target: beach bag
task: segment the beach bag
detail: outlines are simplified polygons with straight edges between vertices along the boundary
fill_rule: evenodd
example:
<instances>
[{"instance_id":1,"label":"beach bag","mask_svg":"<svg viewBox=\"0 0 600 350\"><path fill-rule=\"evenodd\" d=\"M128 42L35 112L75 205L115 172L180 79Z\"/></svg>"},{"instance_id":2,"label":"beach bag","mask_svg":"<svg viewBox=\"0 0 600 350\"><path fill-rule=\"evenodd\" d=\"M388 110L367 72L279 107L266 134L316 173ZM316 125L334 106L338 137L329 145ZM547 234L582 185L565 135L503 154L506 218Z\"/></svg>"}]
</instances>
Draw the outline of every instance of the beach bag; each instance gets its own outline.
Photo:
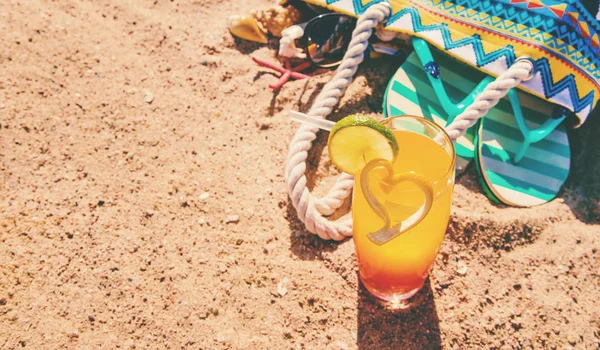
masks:
<instances>
[{"instance_id":1,"label":"beach bag","mask_svg":"<svg viewBox=\"0 0 600 350\"><path fill-rule=\"evenodd\" d=\"M414 51L401 66L388 85L383 103L384 117L406 114L420 115L444 126L457 148L457 171L461 171L474 159L484 189L493 201L515 206L528 206L542 204L555 197L568 175L570 164L570 152L566 129L570 119L576 127L585 122L600 97L600 76L598 70L600 63L600 25L593 15L599 6L574 0L561 2L550 0L458 0L450 1L428 0L306 0L306 2L358 18L352 41L344 58L332 79L318 96L308 114L325 119L337 103L363 59L368 40L376 27L410 35ZM303 124L292 140L286 166L286 178L291 201L308 230L323 238L340 240L352 234L351 219L331 222L326 217L339 208L352 189L353 177L344 173L325 197L316 199L307 188L305 175L307 154L319 129Z\"/></svg>"}]
</instances>

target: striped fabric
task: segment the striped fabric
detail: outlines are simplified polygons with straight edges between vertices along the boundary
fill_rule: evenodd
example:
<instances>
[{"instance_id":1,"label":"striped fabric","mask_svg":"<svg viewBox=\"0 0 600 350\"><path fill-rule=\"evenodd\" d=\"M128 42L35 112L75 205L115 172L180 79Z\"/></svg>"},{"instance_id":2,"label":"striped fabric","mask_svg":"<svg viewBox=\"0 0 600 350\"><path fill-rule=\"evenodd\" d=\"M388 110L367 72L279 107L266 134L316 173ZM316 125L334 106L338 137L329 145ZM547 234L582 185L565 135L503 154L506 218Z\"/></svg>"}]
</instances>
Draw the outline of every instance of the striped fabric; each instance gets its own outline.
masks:
<instances>
[{"instance_id":1,"label":"striped fabric","mask_svg":"<svg viewBox=\"0 0 600 350\"><path fill-rule=\"evenodd\" d=\"M416 54L412 53L397 71L388 84L383 103L383 110L386 118L405 114L425 117L444 127L446 126L448 117L441 105ZM486 76L476 70L436 50L432 50L433 58L441 67L440 79L442 79L449 97L454 102L459 102ZM456 172L462 172L475 156L475 149L474 142L476 130L476 125L468 130L467 134L457 140L455 147L457 156L456 163ZM460 84L455 83L460 80Z\"/></svg>"},{"instance_id":2,"label":"striped fabric","mask_svg":"<svg viewBox=\"0 0 600 350\"><path fill-rule=\"evenodd\" d=\"M477 139L478 150L477 155L478 170L488 191L501 202L513 206L532 206L542 204L555 198L568 176L570 167L570 147L564 123L544 139L531 145L527 151L524 158L518 164L514 164L512 160L522 144L524 139L515 121L510 103L506 97L491 111L482 119ZM534 129L546 121L552 113L552 105L544 100L527 94L519 93L519 96L528 128Z\"/></svg>"}]
</instances>

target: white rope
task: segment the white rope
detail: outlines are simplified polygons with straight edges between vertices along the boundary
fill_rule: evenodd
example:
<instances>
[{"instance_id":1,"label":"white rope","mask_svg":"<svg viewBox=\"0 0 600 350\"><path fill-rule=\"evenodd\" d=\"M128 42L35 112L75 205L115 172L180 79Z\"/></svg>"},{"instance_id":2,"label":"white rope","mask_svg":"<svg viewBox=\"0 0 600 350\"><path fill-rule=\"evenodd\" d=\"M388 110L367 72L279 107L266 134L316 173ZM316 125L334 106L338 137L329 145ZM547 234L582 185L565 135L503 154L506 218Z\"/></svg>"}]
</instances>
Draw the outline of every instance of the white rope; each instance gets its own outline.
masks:
<instances>
[{"instance_id":1,"label":"white rope","mask_svg":"<svg viewBox=\"0 0 600 350\"><path fill-rule=\"evenodd\" d=\"M516 61L509 69L498 77L495 81L491 83L476 97L474 102L470 105L460 114L455 119L452 123L445 128L445 130L453 142L457 139L465 134L468 128L472 126L492 108L498 103L500 99L507 95L510 89L519 85L523 81L529 80L532 76L534 66L531 61L522 57Z\"/></svg>"},{"instance_id":2,"label":"white rope","mask_svg":"<svg viewBox=\"0 0 600 350\"><path fill-rule=\"evenodd\" d=\"M322 216L332 213L341 206L345 198L350 194L353 184L353 176L343 173L338 179L334 187L325 197L320 199L313 196L306 186L306 160L313 141L316 137L318 128L303 124L292 139L287 159L286 176L289 194L293 205L297 211L299 219L304 222L308 231L318 234L321 238L340 240L352 234L352 222L349 218L340 222L332 222ZM308 113L313 116L323 118L330 114L354 76L359 65L363 60L368 41L374 28L390 15L390 6L386 3L379 3L370 7L359 18L347 51L332 80L323 89Z\"/></svg>"},{"instance_id":3,"label":"white rope","mask_svg":"<svg viewBox=\"0 0 600 350\"><path fill-rule=\"evenodd\" d=\"M352 222L351 218L333 222L322 215L330 215L341 206L352 190L354 182L353 176L345 173L339 176L334 186L324 198L314 197L307 187L306 172L306 161L313 142L319 129L303 123L292 139L287 157L286 176L289 195L300 220L305 223L307 231L318 234L322 239L340 240L352 235ZM390 8L388 2L381 2L368 8L364 14L359 17L348 49L341 63L331 81L325 85L308 114L315 117L324 118L330 114L354 76L359 65L363 60L368 41L375 27L389 16ZM488 85L469 107L454 120L446 129L453 141L464 134L468 129L514 87L530 77L533 67L528 60L519 60L493 82Z\"/></svg>"}]
</instances>

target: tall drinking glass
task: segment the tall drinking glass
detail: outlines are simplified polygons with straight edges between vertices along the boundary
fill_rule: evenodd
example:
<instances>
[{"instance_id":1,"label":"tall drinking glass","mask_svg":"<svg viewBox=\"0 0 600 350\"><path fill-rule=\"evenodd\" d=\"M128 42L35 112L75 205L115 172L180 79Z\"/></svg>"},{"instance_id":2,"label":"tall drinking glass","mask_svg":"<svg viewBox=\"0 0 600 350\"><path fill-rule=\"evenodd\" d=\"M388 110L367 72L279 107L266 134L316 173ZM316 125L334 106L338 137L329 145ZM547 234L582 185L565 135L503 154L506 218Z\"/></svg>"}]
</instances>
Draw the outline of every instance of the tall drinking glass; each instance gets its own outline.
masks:
<instances>
[{"instance_id":1,"label":"tall drinking glass","mask_svg":"<svg viewBox=\"0 0 600 350\"><path fill-rule=\"evenodd\" d=\"M443 129L433 122L421 117L402 116L387 119L381 122L393 132L398 142L399 150L393 163L382 159L375 159L368 163L360 174L356 176L352 203L353 235L359 267L360 280L369 292L382 300L394 303L405 302L422 288L437 255L446 231L450 213L454 183L455 151L452 143Z\"/></svg>"}]
</instances>

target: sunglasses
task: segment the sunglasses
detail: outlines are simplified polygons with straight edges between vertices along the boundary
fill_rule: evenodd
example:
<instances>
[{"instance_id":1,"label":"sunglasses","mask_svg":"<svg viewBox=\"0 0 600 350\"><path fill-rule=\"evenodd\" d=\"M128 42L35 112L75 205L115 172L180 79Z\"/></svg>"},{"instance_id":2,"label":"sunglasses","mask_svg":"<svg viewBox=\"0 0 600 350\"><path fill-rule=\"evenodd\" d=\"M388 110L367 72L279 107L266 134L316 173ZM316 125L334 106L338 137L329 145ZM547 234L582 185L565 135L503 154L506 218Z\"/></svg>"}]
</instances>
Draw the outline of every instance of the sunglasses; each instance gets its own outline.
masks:
<instances>
[{"instance_id":1,"label":"sunglasses","mask_svg":"<svg viewBox=\"0 0 600 350\"><path fill-rule=\"evenodd\" d=\"M299 46L303 48L308 58L313 65L323 68L331 68L340 64L347 50L352 37L352 33L356 25L357 20L353 17L347 15L335 13L328 13L314 17L309 21L299 25L305 30L303 36L298 39ZM404 48L388 43L378 42L369 45L367 50L389 55L406 55Z\"/></svg>"},{"instance_id":2,"label":"sunglasses","mask_svg":"<svg viewBox=\"0 0 600 350\"><path fill-rule=\"evenodd\" d=\"M307 56L313 65L323 68L328 68L333 67L339 64L343 58L352 37L352 32L356 25L356 19L346 15L334 13L330 13L320 15L301 25L304 26L304 34L299 40L299 44L304 50Z\"/></svg>"}]
</instances>

